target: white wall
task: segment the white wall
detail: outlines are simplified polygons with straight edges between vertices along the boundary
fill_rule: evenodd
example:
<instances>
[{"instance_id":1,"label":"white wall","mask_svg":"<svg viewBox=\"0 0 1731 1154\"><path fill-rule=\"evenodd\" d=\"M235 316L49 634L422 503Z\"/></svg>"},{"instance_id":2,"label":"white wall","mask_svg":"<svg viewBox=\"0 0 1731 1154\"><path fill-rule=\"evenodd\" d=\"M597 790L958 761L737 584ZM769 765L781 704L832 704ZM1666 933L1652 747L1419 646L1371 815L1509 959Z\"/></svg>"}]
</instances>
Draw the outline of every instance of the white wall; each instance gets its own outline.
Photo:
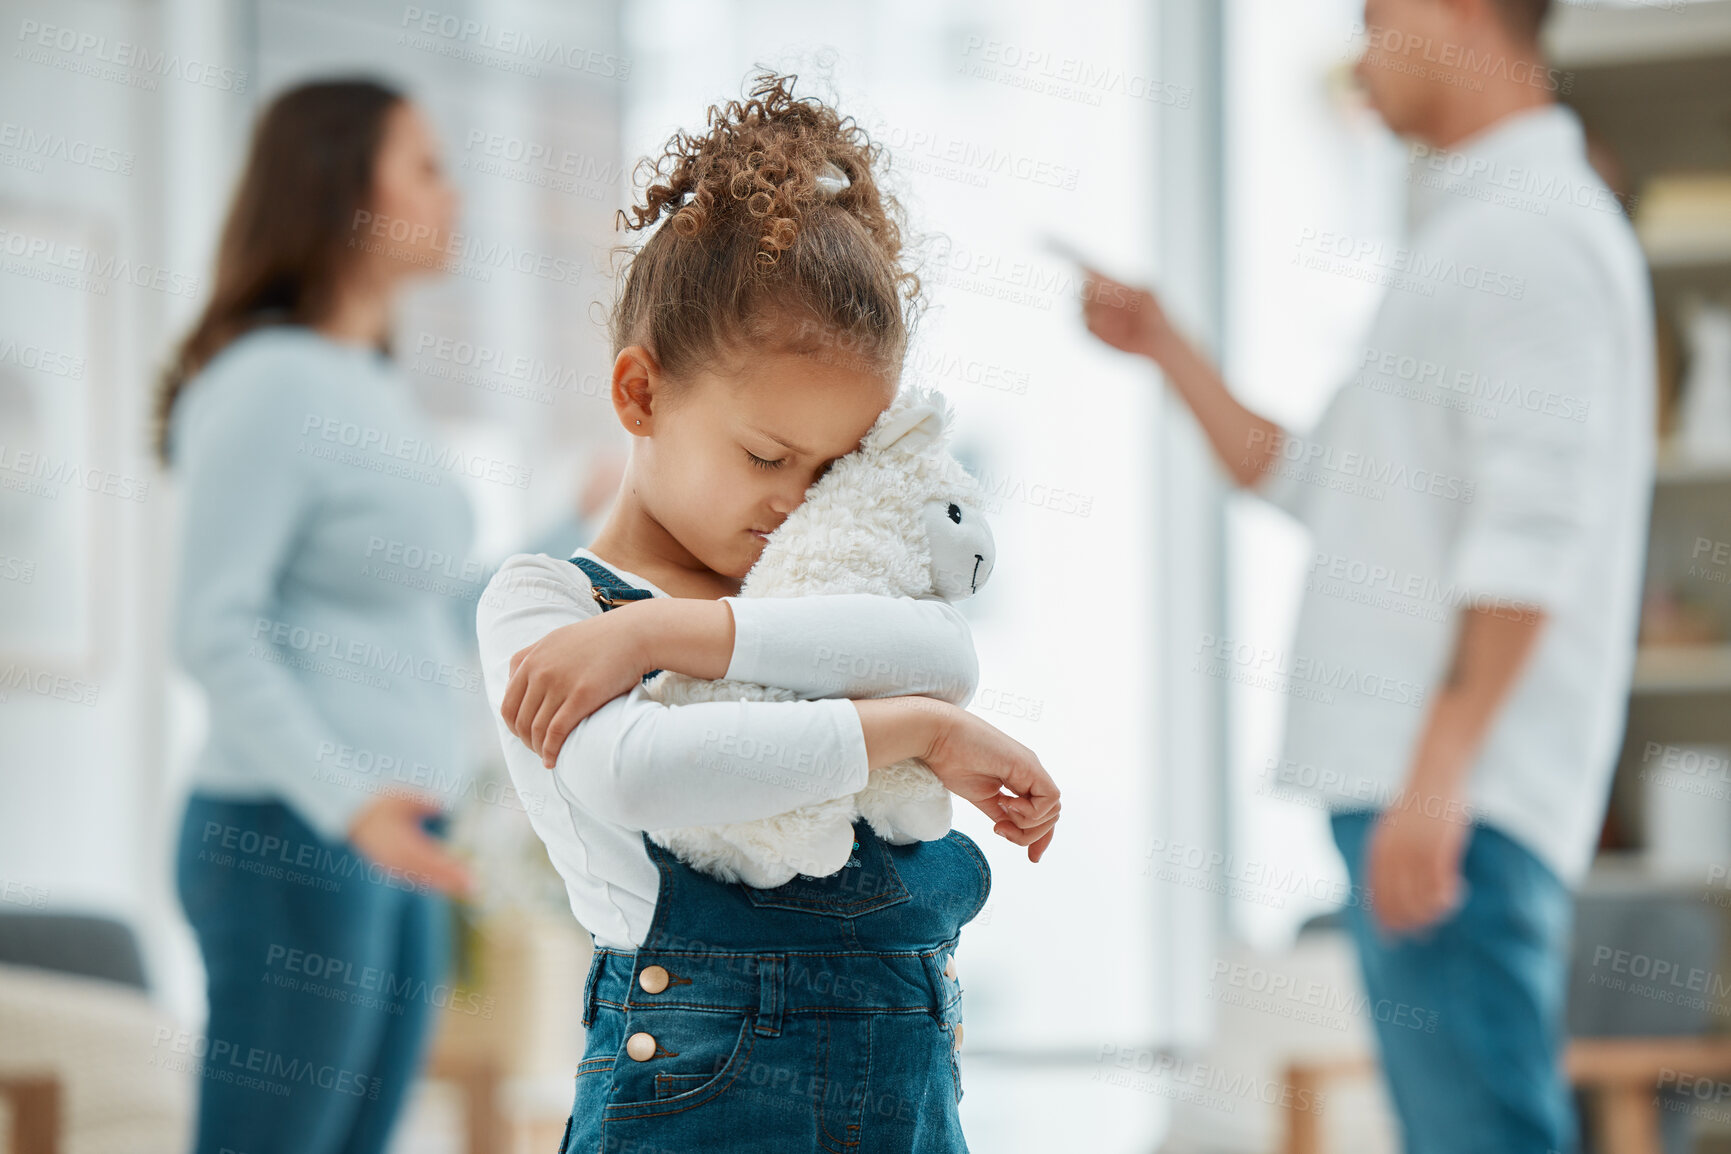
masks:
<instances>
[{"instance_id":1,"label":"white wall","mask_svg":"<svg viewBox=\"0 0 1731 1154\"><path fill-rule=\"evenodd\" d=\"M1228 381L1243 402L1295 431L1310 428L1334 390L1350 374L1352 355L1381 295L1375 285L1298 267L1290 259L1303 229L1332 230L1367 239L1391 238L1400 229L1402 148L1369 111L1353 104L1344 84L1362 11L1361 0L1332 0L1296 5L1277 0L1234 0L1228 7L1227 220L1227 332L1222 359ZM1234 900L1229 911L1233 931L1253 944L1271 949L1289 941L1306 916L1326 910L1345 877L1322 811L1269 795L1267 768L1279 754L1286 699L1272 690L1233 684L1228 694L1234 853L1242 864L1275 863L1284 871L1281 885L1252 901ZM1289 645L1308 557L1304 533L1282 513L1251 497L1233 496L1227 523L1228 631L1233 639L1278 652Z\"/></svg>"},{"instance_id":2,"label":"white wall","mask_svg":"<svg viewBox=\"0 0 1731 1154\"><path fill-rule=\"evenodd\" d=\"M8 689L0 714L0 880L37 886L51 908L114 912L144 927L148 961L158 977L170 966L155 934L168 872L161 837L170 818L163 794L164 694L161 550L169 513L145 442L150 388L169 332L191 315L207 272L205 250L169 224L169 203L195 213L209 203L211 182L170 126L212 129L246 114L246 67L224 35L228 25L216 5L7 1L0 9L8 47L0 81L0 227L8 230L0 283L0 387L7 391L0 550L34 567L33 579L0 594L60 623L70 611L89 625L78 644L55 656L0 642L0 668L74 679ZM40 346L83 361L76 377L25 367L19 357ZM34 475L19 453L43 454L58 482ZM60 700L54 684L88 686L89 705ZM61 626L63 641L81 636L76 628Z\"/></svg>"}]
</instances>

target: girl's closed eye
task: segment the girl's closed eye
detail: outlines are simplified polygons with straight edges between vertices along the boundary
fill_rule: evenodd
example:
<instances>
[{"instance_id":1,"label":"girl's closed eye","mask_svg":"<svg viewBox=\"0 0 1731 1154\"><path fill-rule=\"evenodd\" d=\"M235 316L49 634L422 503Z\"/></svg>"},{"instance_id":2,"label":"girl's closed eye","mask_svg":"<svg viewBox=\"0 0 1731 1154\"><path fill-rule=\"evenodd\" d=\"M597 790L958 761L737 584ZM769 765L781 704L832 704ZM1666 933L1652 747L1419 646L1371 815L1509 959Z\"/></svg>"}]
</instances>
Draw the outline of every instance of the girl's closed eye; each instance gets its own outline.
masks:
<instances>
[{"instance_id":1,"label":"girl's closed eye","mask_svg":"<svg viewBox=\"0 0 1731 1154\"><path fill-rule=\"evenodd\" d=\"M760 457L749 450L746 450L748 456L754 465L762 469L771 470L779 468L785 463L786 458L782 458L771 460Z\"/></svg>"}]
</instances>

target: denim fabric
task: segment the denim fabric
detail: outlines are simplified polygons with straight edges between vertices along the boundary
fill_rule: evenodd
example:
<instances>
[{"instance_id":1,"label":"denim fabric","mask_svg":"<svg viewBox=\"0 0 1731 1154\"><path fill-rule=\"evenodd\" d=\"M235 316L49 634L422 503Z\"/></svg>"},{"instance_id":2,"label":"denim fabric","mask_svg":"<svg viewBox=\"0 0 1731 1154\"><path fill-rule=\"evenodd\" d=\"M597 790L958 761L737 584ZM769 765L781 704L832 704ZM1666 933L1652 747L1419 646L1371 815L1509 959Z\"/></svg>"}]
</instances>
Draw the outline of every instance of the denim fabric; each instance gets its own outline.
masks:
<instances>
[{"instance_id":1,"label":"denim fabric","mask_svg":"<svg viewBox=\"0 0 1731 1154\"><path fill-rule=\"evenodd\" d=\"M632 586L605 567L584 557L572 556L567 560L583 571L590 581L593 590L602 596L596 599L604 612L617 607L617 602L652 599L655 595L650 591ZM658 669L644 673L641 680L646 683L663 671Z\"/></svg>"},{"instance_id":2,"label":"denim fabric","mask_svg":"<svg viewBox=\"0 0 1731 1154\"><path fill-rule=\"evenodd\" d=\"M1463 906L1447 920L1415 936L1385 937L1372 910L1358 903L1346 912L1357 945L1390 1091L1403 1128L1407 1154L1575 1154L1578 1141L1573 1103L1561 1066L1569 934L1573 903L1565 885L1529 851L1491 826L1475 824L1461 863L1465 890ZM1333 833L1355 886L1365 887L1365 852L1378 814L1357 810L1332 816Z\"/></svg>"},{"instance_id":3,"label":"denim fabric","mask_svg":"<svg viewBox=\"0 0 1731 1154\"><path fill-rule=\"evenodd\" d=\"M229 801L194 793L187 804L179 839L177 881L181 902L198 939L208 979L209 1020L202 1034L164 1043L163 1060L187 1063L198 1079L199 1099L195 1154L380 1154L421 1062L434 1012L449 999L450 912L446 901L378 868L346 845L325 842L286 805Z\"/></svg>"},{"instance_id":4,"label":"denim fabric","mask_svg":"<svg viewBox=\"0 0 1731 1154\"><path fill-rule=\"evenodd\" d=\"M860 821L854 860L827 878L796 878L771 890L719 882L686 866L645 837L645 846L661 875L656 911L648 937L636 951L596 951L585 990L586 1049L577 1073L573 1110L560 1154L826 1151L851 1153L966 1151L957 1110L962 1091L955 1049L962 1017L960 982L944 973L964 925L978 913L990 891L990 868L972 839L954 830L941 840L898 846L883 843ZM647 993L637 978L651 964L665 968L670 982L660 993ZM626 1042L640 1031L654 1037L654 1055L640 1062L627 1054Z\"/></svg>"}]
</instances>

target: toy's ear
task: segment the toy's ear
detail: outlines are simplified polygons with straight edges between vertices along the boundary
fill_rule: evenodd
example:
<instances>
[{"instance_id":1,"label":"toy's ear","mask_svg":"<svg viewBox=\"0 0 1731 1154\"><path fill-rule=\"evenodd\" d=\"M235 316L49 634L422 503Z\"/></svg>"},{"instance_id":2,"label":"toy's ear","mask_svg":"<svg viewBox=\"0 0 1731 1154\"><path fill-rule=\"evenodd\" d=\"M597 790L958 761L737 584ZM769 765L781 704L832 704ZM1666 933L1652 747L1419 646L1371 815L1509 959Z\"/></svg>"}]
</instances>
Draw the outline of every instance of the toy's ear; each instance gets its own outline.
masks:
<instances>
[{"instance_id":1,"label":"toy's ear","mask_svg":"<svg viewBox=\"0 0 1731 1154\"><path fill-rule=\"evenodd\" d=\"M893 446L911 453L916 452L941 435L943 427L942 415L938 408L929 404L916 404L890 416L867 438L870 446L881 449Z\"/></svg>"},{"instance_id":2,"label":"toy's ear","mask_svg":"<svg viewBox=\"0 0 1731 1154\"><path fill-rule=\"evenodd\" d=\"M906 407L886 415L865 441L869 446L880 449L892 446L911 454L917 453L943 436L948 417L946 397L934 390L916 389L899 399Z\"/></svg>"}]
</instances>

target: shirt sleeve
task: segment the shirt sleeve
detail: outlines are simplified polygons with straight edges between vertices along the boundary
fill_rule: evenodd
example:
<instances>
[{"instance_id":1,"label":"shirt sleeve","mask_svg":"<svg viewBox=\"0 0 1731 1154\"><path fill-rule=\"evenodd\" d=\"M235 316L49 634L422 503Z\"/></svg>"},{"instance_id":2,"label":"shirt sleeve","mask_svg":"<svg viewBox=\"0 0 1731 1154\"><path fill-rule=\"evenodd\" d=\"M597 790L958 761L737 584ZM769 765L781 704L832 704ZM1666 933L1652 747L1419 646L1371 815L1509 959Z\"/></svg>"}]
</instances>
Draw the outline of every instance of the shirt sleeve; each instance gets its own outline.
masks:
<instances>
[{"instance_id":1,"label":"shirt sleeve","mask_svg":"<svg viewBox=\"0 0 1731 1154\"><path fill-rule=\"evenodd\" d=\"M1291 462L1278 457L1253 480L1247 491L1279 508L1302 524L1307 524L1308 509L1305 499L1309 489L1301 481L1302 474Z\"/></svg>"},{"instance_id":2,"label":"shirt sleeve","mask_svg":"<svg viewBox=\"0 0 1731 1154\"><path fill-rule=\"evenodd\" d=\"M225 731L242 744L247 764L261 768L273 789L326 841L344 842L351 820L371 795L316 777L316 750L342 744L288 667L274 662L267 635L278 618L277 587L297 540L314 509L315 488L299 430L309 382L234 372L244 366L230 365L230 375L199 383L203 396L185 396L173 441L182 497L172 635L175 652L184 668L206 691L210 710L231 721Z\"/></svg>"},{"instance_id":3,"label":"shirt sleeve","mask_svg":"<svg viewBox=\"0 0 1731 1154\"><path fill-rule=\"evenodd\" d=\"M858 791L867 783L868 767L864 735L850 700L771 702L709 702L667 707L652 699L641 685L607 703L580 723L566 740L552 770L543 769L534 753L504 729L505 755L518 779L549 772L559 793L569 803L627 829L651 830L752 820ZM533 554L509 557L480 599L476 626L489 702L496 715L508 684L511 656L556 628L597 614L586 576L571 563Z\"/></svg>"},{"instance_id":4,"label":"shirt sleeve","mask_svg":"<svg viewBox=\"0 0 1731 1154\"><path fill-rule=\"evenodd\" d=\"M1456 318L1462 370L1478 372L1499 392L1490 416L1460 415L1466 454L1462 472L1473 493L1452 553L1451 580L1477 604L1511 603L1555 608L1566 602L1597 560L1591 555L1594 517L1608 515L1611 505L1602 494L1617 480L1613 390L1641 387L1638 381L1617 378L1628 351L1617 348L1615 318L1601 285L1605 276L1557 230L1529 229L1522 239L1505 238L1494 252L1463 253L1462 260L1482 258L1484 267L1513 270L1503 281L1509 295L1457 289L1465 297Z\"/></svg>"},{"instance_id":5,"label":"shirt sleeve","mask_svg":"<svg viewBox=\"0 0 1731 1154\"><path fill-rule=\"evenodd\" d=\"M804 597L755 598L725 597L733 615L736 638L726 678L791 690L806 698L867 698L906 695L933 696L965 707L978 688L978 662L967 621L952 603L937 599L894 598L870 594L835 594Z\"/></svg>"},{"instance_id":6,"label":"shirt sleeve","mask_svg":"<svg viewBox=\"0 0 1731 1154\"><path fill-rule=\"evenodd\" d=\"M1277 443L1280 447L1269 467L1256 477L1246 491L1272 504L1306 527L1310 527L1314 508L1312 498L1318 491L1317 478L1308 464L1336 438L1343 390L1336 388L1310 432L1301 434L1289 429L1282 429Z\"/></svg>"}]
</instances>

